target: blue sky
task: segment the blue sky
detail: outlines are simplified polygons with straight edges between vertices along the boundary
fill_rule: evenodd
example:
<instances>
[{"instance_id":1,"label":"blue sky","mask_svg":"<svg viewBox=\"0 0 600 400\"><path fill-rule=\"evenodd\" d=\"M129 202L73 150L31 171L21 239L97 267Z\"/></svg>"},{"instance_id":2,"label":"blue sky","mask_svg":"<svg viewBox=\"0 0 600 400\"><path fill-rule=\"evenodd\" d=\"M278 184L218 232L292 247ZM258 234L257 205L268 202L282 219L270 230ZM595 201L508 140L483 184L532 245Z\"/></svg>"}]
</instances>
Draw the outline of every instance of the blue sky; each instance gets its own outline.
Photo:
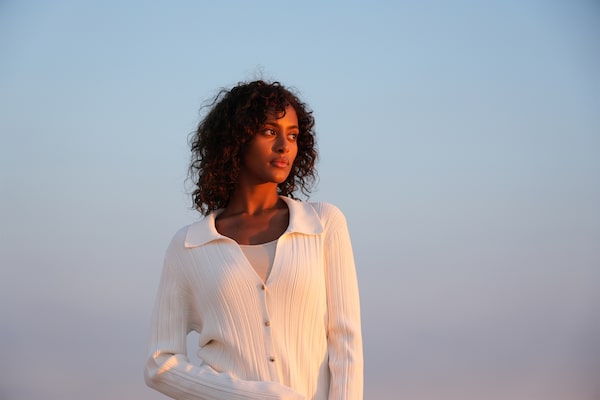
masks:
<instances>
[{"instance_id":1,"label":"blue sky","mask_svg":"<svg viewBox=\"0 0 600 400\"><path fill-rule=\"evenodd\" d=\"M166 245L176 229L196 219L186 191L187 137L198 122L200 107L222 87L259 77L280 81L296 89L315 112L320 153L319 183L311 198L335 203L346 213L353 239L361 290L366 368L365 399L596 399L600 392L600 61L600 5L593 1L490 1L258 2L28 1L0 2L0 173L1 185L0 298L1 332L0 397L10 400L65 399L162 399L143 384L142 374L148 323Z\"/></svg>"}]
</instances>

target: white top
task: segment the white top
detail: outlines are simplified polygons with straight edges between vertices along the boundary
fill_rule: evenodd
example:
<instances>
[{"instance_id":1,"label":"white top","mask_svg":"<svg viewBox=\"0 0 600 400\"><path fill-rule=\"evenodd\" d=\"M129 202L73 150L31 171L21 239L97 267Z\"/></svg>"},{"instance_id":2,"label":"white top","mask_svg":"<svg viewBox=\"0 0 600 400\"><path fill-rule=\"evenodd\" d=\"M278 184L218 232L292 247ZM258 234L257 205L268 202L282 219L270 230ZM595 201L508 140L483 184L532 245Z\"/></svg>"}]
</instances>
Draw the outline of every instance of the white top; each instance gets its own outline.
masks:
<instances>
[{"instance_id":1,"label":"white top","mask_svg":"<svg viewBox=\"0 0 600 400\"><path fill-rule=\"evenodd\" d=\"M266 281L272 267L276 251L277 240L265 243L254 245L244 245L240 244L240 247L246 257L260 278L264 281Z\"/></svg>"},{"instance_id":2,"label":"white top","mask_svg":"<svg viewBox=\"0 0 600 400\"><path fill-rule=\"evenodd\" d=\"M148 385L175 399L216 400L264 399L361 400L363 392L363 360L358 289L352 249L344 215L335 206L324 203L306 203L282 197L290 211L289 225L278 241L273 268L265 284L257 275L235 241L218 233L215 227L216 212L211 213L202 220L180 230L174 237L168 248L152 321L149 353L145 370L145 378ZM202 365L192 365L186 354L186 336L192 329L200 334L197 353Z\"/></svg>"}]
</instances>

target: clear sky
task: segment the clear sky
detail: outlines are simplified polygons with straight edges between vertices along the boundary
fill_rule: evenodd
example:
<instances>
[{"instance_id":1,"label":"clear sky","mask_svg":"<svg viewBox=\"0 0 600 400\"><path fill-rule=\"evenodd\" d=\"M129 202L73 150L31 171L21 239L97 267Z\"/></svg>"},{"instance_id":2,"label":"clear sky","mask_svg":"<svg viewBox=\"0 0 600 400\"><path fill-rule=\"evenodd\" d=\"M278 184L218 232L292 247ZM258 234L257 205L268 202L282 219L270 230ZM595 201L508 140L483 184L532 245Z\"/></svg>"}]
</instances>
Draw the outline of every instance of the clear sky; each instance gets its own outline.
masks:
<instances>
[{"instance_id":1,"label":"clear sky","mask_svg":"<svg viewBox=\"0 0 600 400\"><path fill-rule=\"evenodd\" d=\"M220 88L259 77L281 81L295 88L316 113L320 154L320 181L311 199L336 203L348 216L360 282L366 364L365 399L591 400L600 398L600 2L589 0L428 1L276 1L5 1L0 2L0 355L0 396L3 400L162 399L143 384L142 372L149 320L167 243L178 228L199 218L191 209L184 182L188 159L187 137L198 122L200 106Z\"/></svg>"}]
</instances>

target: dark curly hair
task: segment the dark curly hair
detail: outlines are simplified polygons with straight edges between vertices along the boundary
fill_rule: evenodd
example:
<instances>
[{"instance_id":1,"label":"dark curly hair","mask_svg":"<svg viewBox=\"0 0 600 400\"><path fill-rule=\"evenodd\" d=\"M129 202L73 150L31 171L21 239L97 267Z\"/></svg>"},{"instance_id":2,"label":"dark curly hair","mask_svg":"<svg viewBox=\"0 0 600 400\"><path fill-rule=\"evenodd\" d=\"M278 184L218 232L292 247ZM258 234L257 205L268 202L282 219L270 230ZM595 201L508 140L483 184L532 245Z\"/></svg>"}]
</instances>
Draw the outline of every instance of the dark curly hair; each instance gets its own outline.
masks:
<instances>
[{"instance_id":1,"label":"dark curly hair","mask_svg":"<svg viewBox=\"0 0 600 400\"><path fill-rule=\"evenodd\" d=\"M315 166L318 155L315 142L314 121L311 110L293 93L278 82L271 83L259 80L251 82L243 82L229 90L222 89L212 103L208 105L210 109L201 121L196 131L192 133L190 140L192 156L189 172L190 178L196 187L192 194L193 207L205 215L214 210L227 206L239 175L243 154L247 144L266 121L268 112L285 113L286 106L292 106L297 114L300 133L297 138L298 152L287 179L278 185L278 194L294 198L294 193L298 188L307 198L317 177Z\"/></svg>"}]
</instances>

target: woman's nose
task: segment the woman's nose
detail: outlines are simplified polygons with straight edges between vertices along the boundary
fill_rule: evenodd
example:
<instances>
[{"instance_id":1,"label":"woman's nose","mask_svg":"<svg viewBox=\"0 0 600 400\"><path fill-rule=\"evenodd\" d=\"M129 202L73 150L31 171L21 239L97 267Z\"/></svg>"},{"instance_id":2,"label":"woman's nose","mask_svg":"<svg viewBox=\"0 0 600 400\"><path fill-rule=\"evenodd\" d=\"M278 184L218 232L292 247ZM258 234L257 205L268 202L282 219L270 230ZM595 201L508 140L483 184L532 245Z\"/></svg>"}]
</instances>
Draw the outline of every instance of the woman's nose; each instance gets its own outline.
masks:
<instances>
[{"instance_id":1,"label":"woman's nose","mask_svg":"<svg viewBox=\"0 0 600 400\"><path fill-rule=\"evenodd\" d=\"M279 153L287 153L289 150L289 146L287 140L284 139L286 138L280 137L279 137L276 143L276 151Z\"/></svg>"}]
</instances>

